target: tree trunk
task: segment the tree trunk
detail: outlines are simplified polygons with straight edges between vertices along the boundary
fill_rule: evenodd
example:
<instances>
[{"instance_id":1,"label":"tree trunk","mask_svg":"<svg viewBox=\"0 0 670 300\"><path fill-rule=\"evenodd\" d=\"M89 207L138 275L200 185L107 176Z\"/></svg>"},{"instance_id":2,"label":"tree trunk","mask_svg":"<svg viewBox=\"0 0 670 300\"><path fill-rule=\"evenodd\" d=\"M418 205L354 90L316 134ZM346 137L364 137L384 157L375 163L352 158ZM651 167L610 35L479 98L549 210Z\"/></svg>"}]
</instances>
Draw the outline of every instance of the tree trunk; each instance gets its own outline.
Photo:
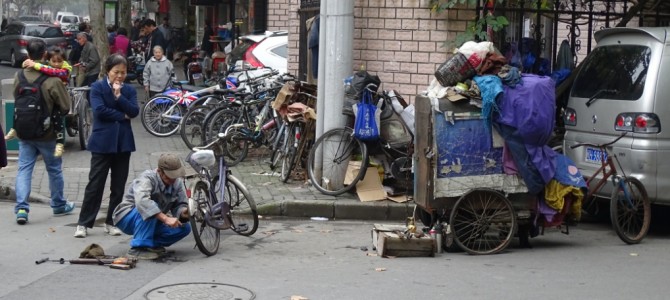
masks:
<instances>
[{"instance_id":1,"label":"tree trunk","mask_svg":"<svg viewBox=\"0 0 670 300\"><path fill-rule=\"evenodd\" d=\"M119 27L124 27L129 33L132 26L131 13L131 1L118 1L119 11Z\"/></svg>"},{"instance_id":2,"label":"tree trunk","mask_svg":"<svg viewBox=\"0 0 670 300\"><path fill-rule=\"evenodd\" d=\"M109 55L109 48L108 35L106 29L104 15L104 0L90 0L89 5L90 23L92 30L93 42L97 49L101 60L102 69L101 74L103 77L105 73L104 68L104 63Z\"/></svg>"}]
</instances>

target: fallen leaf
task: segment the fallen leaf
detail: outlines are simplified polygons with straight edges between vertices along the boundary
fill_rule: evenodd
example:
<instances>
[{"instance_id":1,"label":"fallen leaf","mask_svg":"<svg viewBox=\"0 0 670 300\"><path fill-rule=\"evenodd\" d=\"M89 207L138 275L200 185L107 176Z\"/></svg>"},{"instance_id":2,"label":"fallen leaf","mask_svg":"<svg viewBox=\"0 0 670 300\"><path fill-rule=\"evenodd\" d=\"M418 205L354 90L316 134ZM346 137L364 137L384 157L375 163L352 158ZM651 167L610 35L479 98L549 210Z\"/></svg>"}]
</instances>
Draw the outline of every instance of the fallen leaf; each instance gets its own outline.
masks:
<instances>
[{"instance_id":1,"label":"fallen leaf","mask_svg":"<svg viewBox=\"0 0 670 300\"><path fill-rule=\"evenodd\" d=\"M630 256L634 256L636 257L640 254L636 253L630 253Z\"/></svg>"},{"instance_id":2,"label":"fallen leaf","mask_svg":"<svg viewBox=\"0 0 670 300\"><path fill-rule=\"evenodd\" d=\"M386 268L375 268L375 271L380 272L386 271Z\"/></svg>"},{"instance_id":3,"label":"fallen leaf","mask_svg":"<svg viewBox=\"0 0 670 300\"><path fill-rule=\"evenodd\" d=\"M293 295L292 297L291 295L291 300L308 300L310 299L302 296L297 295Z\"/></svg>"},{"instance_id":4,"label":"fallen leaf","mask_svg":"<svg viewBox=\"0 0 670 300\"><path fill-rule=\"evenodd\" d=\"M55 233L57 231L52 227L50 227L49 230L51 233Z\"/></svg>"},{"instance_id":5,"label":"fallen leaf","mask_svg":"<svg viewBox=\"0 0 670 300\"><path fill-rule=\"evenodd\" d=\"M264 232L261 232L264 234L268 236L270 236L276 234L276 232L272 231L268 231Z\"/></svg>"}]
</instances>

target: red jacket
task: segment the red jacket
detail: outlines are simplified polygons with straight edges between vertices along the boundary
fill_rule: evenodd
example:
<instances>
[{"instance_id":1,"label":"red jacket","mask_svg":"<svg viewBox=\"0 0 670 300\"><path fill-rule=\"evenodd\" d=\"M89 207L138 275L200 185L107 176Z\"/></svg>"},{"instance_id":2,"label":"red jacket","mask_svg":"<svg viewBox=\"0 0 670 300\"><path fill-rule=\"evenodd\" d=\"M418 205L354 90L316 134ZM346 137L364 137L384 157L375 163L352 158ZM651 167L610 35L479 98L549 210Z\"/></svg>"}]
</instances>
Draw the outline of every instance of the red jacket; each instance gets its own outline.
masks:
<instances>
[{"instance_id":1,"label":"red jacket","mask_svg":"<svg viewBox=\"0 0 670 300\"><path fill-rule=\"evenodd\" d=\"M125 58L127 55L127 51L129 47L130 40L124 35L116 35L114 44L110 46L110 53L114 54L115 53L122 54Z\"/></svg>"}]
</instances>

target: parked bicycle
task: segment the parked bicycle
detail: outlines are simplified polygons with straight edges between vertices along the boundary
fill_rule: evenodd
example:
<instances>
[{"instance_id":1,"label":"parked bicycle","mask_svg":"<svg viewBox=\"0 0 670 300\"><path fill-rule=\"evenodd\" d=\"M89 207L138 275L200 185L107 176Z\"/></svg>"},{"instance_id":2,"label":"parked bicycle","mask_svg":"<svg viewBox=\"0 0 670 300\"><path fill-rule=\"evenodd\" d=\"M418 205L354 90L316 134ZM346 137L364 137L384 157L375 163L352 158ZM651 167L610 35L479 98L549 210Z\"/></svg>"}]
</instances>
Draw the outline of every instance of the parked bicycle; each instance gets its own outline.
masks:
<instances>
[{"instance_id":1,"label":"parked bicycle","mask_svg":"<svg viewBox=\"0 0 670 300\"><path fill-rule=\"evenodd\" d=\"M72 101L72 105L69 114L65 118L65 127L67 134L71 137L78 135L81 150L87 150L87 142L91 132L91 128L93 121L92 111L87 98L87 94L91 87L67 87L68 93Z\"/></svg>"},{"instance_id":2,"label":"parked bicycle","mask_svg":"<svg viewBox=\"0 0 670 300\"><path fill-rule=\"evenodd\" d=\"M225 133L220 133L214 141L202 147L197 147L188 155L186 160L196 171L195 180L190 185L188 191L190 195L189 200L190 223L197 247L204 255L211 256L216 254L219 248L221 230L231 229L238 234L245 236L252 236L256 231L259 223L256 204L252 196L242 182L230 173L223 154L222 145L226 138ZM214 173L212 169L218 163L218 172Z\"/></svg>"},{"instance_id":3,"label":"parked bicycle","mask_svg":"<svg viewBox=\"0 0 670 300\"><path fill-rule=\"evenodd\" d=\"M603 144L580 143L570 146L571 149L586 146L586 155L600 161L601 165L591 178L586 178L588 189L583 206L588 209L596 201L594 195L602 189L609 179L612 183L612 193L610 199L610 215L612 226L621 240L628 244L637 244L646 236L650 226L651 216L651 204L645 187L637 178L625 175L616 154L608 150L610 146L625 136L627 132L623 134L611 142ZM615 165L612 158L616 161ZM596 178L601 175L600 179Z\"/></svg>"},{"instance_id":4,"label":"parked bicycle","mask_svg":"<svg viewBox=\"0 0 670 300\"><path fill-rule=\"evenodd\" d=\"M221 87L217 85L195 91L186 91L183 87L183 82L179 81L172 82L179 89L171 89L155 96L144 105L141 115L141 121L146 130L153 135L159 137L166 137L176 133L179 129L179 125L182 118L187 110L187 107L199 97L203 95L208 94Z\"/></svg>"}]
</instances>

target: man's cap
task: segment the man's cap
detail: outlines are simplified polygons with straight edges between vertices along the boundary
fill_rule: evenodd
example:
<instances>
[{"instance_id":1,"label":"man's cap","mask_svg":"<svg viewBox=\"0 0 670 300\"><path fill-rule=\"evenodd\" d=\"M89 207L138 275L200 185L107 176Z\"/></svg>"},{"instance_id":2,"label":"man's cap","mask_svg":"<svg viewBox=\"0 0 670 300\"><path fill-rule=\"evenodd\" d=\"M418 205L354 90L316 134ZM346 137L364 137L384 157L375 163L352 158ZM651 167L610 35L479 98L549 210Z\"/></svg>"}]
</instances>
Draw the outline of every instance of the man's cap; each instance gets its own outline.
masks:
<instances>
[{"instance_id":1,"label":"man's cap","mask_svg":"<svg viewBox=\"0 0 670 300\"><path fill-rule=\"evenodd\" d=\"M174 179L185 176L185 170L181 162L180 158L173 154L169 153L165 153L160 156L158 163L158 167L163 171L165 175L171 179Z\"/></svg>"}]
</instances>

